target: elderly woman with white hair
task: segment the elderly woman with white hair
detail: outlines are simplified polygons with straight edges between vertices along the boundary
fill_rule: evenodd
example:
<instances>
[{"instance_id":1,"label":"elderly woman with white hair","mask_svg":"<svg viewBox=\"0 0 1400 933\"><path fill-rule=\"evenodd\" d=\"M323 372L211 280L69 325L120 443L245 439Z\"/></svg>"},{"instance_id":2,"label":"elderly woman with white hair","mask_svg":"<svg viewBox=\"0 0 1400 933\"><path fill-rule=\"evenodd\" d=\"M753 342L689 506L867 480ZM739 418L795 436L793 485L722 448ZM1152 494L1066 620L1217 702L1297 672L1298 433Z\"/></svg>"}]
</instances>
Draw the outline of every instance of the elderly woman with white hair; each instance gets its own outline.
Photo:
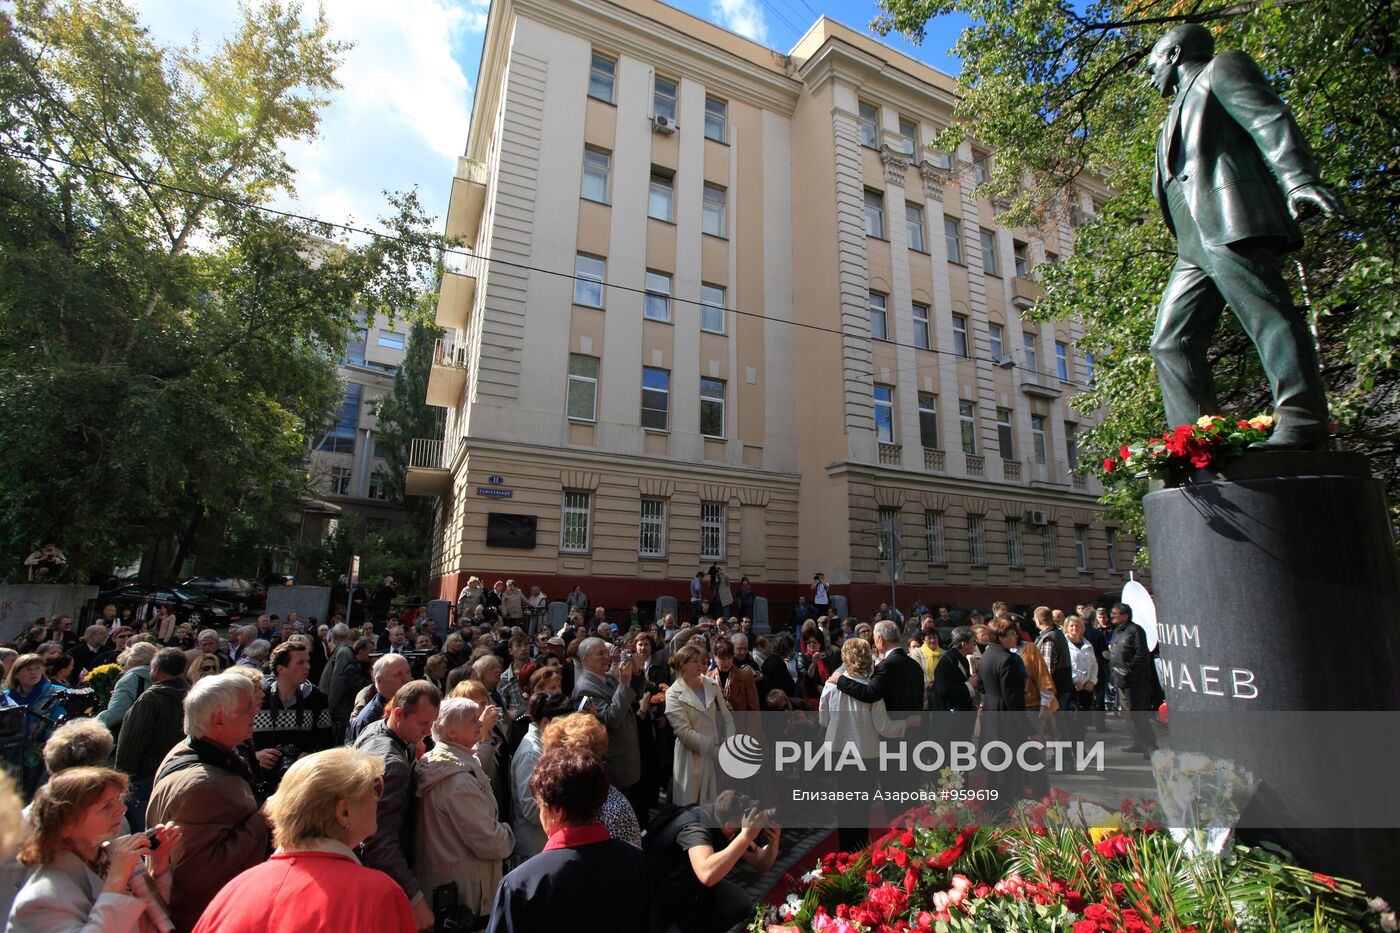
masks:
<instances>
[{"instance_id":1,"label":"elderly woman with white hair","mask_svg":"<svg viewBox=\"0 0 1400 933\"><path fill-rule=\"evenodd\" d=\"M114 688L106 709L98 713L96 718L111 731L114 739L118 734L125 716L136 699L151 683L150 664L159 647L155 643L137 642L126 649L118 659L124 671Z\"/></svg>"},{"instance_id":2,"label":"elderly woman with white hair","mask_svg":"<svg viewBox=\"0 0 1400 933\"><path fill-rule=\"evenodd\" d=\"M510 825L500 821L495 794L473 749L498 718L498 710L463 697L451 697L442 702L431 732L436 746L419 760L415 770L418 797L415 869L422 891L433 892L441 885L456 882L459 903L479 915L487 913L500 880L502 860L511 855L516 841Z\"/></svg>"}]
</instances>

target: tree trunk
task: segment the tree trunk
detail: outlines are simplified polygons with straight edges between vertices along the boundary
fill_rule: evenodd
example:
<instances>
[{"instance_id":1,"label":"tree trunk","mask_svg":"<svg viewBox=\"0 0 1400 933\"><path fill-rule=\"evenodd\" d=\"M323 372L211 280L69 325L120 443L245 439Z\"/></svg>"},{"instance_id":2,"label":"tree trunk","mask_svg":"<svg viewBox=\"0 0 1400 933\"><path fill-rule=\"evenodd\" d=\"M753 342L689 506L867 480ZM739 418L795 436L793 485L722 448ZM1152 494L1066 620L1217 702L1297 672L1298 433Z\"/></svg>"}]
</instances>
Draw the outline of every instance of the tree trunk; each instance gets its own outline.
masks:
<instances>
[{"instance_id":1,"label":"tree trunk","mask_svg":"<svg viewBox=\"0 0 1400 933\"><path fill-rule=\"evenodd\" d=\"M178 582L178 577L187 555L192 549L204 517L202 508L195 507L181 537L168 575L172 582Z\"/></svg>"}]
</instances>

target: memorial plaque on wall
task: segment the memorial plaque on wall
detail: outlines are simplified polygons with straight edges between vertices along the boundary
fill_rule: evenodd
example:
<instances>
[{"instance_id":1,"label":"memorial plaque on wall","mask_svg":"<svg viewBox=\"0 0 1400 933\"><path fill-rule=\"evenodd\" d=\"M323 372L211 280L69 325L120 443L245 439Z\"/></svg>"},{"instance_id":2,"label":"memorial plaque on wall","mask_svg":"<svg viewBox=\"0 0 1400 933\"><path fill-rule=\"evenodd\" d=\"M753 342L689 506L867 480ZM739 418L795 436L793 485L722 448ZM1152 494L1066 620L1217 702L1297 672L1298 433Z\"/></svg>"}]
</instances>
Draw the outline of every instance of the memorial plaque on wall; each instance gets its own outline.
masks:
<instances>
[{"instance_id":1,"label":"memorial plaque on wall","mask_svg":"<svg viewBox=\"0 0 1400 933\"><path fill-rule=\"evenodd\" d=\"M486 545L492 547L523 549L533 549L536 545L536 516L501 513L488 513Z\"/></svg>"}]
</instances>

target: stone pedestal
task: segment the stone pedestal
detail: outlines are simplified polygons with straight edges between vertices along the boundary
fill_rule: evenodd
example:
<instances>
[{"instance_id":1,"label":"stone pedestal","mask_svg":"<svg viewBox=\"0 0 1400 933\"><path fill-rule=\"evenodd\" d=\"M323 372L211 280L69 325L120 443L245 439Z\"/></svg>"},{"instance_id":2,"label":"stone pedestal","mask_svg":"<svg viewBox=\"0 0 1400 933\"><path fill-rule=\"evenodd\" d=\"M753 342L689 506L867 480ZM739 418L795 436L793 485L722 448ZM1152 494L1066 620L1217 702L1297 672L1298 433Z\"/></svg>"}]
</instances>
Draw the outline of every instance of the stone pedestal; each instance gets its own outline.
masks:
<instances>
[{"instance_id":1,"label":"stone pedestal","mask_svg":"<svg viewBox=\"0 0 1400 933\"><path fill-rule=\"evenodd\" d=\"M1228 758L1254 771L1262 781L1258 800L1284 807L1301 786L1318 786L1300 775L1328 765L1314 760L1288 736L1248 728L1250 711L1319 711L1400 710L1400 574L1382 484L1370 476L1364 457L1349 454L1256 452L1227 462L1211 474L1197 474L1186 484L1149 493L1145 502L1154 594L1159 621L1159 670L1171 714L1173 748ZM1284 830L1269 833L1317 870L1357 878L1372 892L1394 898L1400 875L1400 828ZM1212 718L1212 728L1196 727L1179 711L1239 714ZM1394 735L1375 737L1377 743L1394 743ZM1333 786L1344 791L1345 778L1339 774Z\"/></svg>"}]
</instances>

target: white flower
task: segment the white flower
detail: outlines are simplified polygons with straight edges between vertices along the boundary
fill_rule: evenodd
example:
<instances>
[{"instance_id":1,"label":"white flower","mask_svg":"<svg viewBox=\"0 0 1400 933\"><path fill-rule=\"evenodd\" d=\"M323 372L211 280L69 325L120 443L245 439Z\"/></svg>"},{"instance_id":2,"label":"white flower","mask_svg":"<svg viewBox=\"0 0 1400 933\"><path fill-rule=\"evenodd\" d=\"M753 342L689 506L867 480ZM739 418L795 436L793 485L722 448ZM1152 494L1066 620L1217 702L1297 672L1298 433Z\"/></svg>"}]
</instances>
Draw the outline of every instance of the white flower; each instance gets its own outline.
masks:
<instances>
[{"instance_id":1,"label":"white flower","mask_svg":"<svg viewBox=\"0 0 1400 933\"><path fill-rule=\"evenodd\" d=\"M1368 908L1374 912L1381 913L1388 911L1391 907L1386 900L1379 897L1368 900Z\"/></svg>"},{"instance_id":2,"label":"white flower","mask_svg":"<svg viewBox=\"0 0 1400 933\"><path fill-rule=\"evenodd\" d=\"M1397 915L1393 912L1387 912L1381 915L1381 928L1389 933L1395 933L1395 931L1400 930L1400 924L1397 924Z\"/></svg>"},{"instance_id":3,"label":"white flower","mask_svg":"<svg viewBox=\"0 0 1400 933\"><path fill-rule=\"evenodd\" d=\"M820 866L819 866L802 875L800 881L805 884L809 884L822 878L823 874ZM789 895L790 899L794 896Z\"/></svg>"}]
</instances>

